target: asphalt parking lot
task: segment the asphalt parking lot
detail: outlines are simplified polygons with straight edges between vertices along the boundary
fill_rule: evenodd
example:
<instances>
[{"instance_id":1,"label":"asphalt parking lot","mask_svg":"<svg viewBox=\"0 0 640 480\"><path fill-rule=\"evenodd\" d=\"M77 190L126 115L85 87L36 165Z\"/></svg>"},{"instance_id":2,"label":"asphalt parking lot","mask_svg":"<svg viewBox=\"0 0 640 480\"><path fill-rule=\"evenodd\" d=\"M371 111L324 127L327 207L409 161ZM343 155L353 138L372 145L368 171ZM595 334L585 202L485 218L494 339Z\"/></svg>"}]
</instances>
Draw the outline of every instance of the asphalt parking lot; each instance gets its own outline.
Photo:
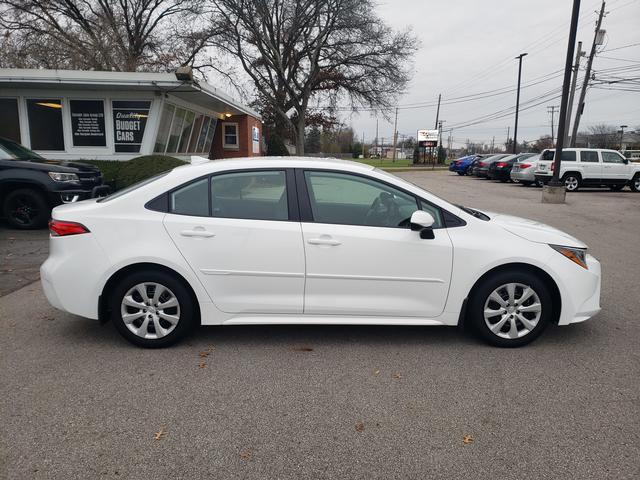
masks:
<instances>
[{"instance_id":1,"label":"asphalt parking lot","mask_svg":"<svg viewBox=\"0 0 640 480\"><path fill-rule=\"evenodd\" d=\"M540 204L541 190L459 176L446 172L407 172L398 174L455 203L533 218L563 229L586 242L603 265L602 313L584 324L550 328L536 343L522 349L504 350L488 347L454 328L334 327L298 326L201 328L187 341L166 351L134 348L119 337L111 324L102 325L50 309L37 282L0 297L0 358L1 408L0 477L13 479L32 478L381 478L532 478L637 479L640 471L640 332L638 316L640 279L640 193L593 190L570 194L566 205ZM19 263L31 273L17 276L27 284L46 249L46 232L0 232L2 269ZM33 254L17 254L16 237L33 243Z\"/></svg>"}]
</instances>

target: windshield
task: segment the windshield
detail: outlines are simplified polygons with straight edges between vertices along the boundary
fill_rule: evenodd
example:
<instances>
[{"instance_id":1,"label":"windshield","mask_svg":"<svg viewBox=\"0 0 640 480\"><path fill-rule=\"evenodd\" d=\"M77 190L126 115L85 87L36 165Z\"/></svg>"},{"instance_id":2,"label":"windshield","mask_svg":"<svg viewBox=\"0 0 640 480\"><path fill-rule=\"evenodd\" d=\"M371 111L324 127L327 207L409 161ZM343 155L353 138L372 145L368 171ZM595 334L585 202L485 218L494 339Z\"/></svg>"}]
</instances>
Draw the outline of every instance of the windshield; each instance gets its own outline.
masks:
<instances>
[{"instance_id":1,"label":"windshield","mask_svg":"<svg viewBox=\"0 0 640 480\"><path fill-rule=\"evenodd\" d=\"M21 145L17 143L7 139L0 139L0 149L10 157L4 159L18 160L22 160L43 159L43 157ZM6 156L2 155L4 157Z\"/></svg>"}]
</instances>

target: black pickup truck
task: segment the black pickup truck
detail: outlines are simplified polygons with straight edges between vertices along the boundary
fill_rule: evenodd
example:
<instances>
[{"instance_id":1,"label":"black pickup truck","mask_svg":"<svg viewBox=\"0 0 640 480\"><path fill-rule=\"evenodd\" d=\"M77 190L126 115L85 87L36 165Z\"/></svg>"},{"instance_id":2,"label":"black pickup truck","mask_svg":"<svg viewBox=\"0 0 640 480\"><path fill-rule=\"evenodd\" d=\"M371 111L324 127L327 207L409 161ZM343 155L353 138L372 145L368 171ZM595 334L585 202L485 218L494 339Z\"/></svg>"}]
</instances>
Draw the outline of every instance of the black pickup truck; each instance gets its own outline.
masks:
<instances>
[{"instance_id":1,"label":"black pickup truck","mask_svg":"<svg viewBox=\"0 0 640 480\"><path fill-rule=\"evenodd\" d=\"M103 184L103 178L99 169L93 165L75 162L48 160L19 144L8 139L0 138L0 215L13 227L23 229L41 228L47 224L52 208L63 203L68 203L109 194L109 187Z\"/></svg>"}]
</instances>

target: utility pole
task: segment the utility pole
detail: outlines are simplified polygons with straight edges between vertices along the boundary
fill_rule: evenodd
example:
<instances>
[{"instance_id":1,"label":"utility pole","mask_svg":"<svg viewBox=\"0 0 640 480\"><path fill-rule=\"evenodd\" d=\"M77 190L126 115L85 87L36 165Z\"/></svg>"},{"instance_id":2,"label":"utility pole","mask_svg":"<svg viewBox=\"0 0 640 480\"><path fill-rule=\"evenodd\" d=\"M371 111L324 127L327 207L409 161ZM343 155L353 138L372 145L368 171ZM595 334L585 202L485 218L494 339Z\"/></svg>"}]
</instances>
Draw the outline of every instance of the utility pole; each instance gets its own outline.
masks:
<instances>
[{"instance_id":1,"label":"utility pole","mask_svg":"<svg viewBox=\"0 0 640 480\"><path fill-rule=\"evenodd\" d=\"M398 107L396 107L395 110L394 133L393 131L393 152L392 161L395 162L396 160L396 154L397 134L397 127L398 111Z\"/></svg>"},{"instance_id":2,"label":"utility pole","mask_svg":"<svg viewBox=\"0 0 640 480\"><path fill-rule=\"evenodd\" d=\"M579 72L580 58L586 53L582 51L582 41L578 42L578 46L576 54L575 63L573 69L573 75L569 99L568 104L567 117L565 125L565 133L563 141L563 144L567 145L569 144L568 139L569 132L573 106L578 74Z\"/></svg>"},{"instance_id":3,"label":"utility pole","mask_svg":"<svg viewBox=\"0 0 640 480\"><path fill-rule=\"evenodd\" d=\"M505 145L505 151L509 150L508 149L508 143L510 136L510 126L508 126L507 129L507 139Z\"/></svg>"},{"instance_id":4,"label":"utility pole","mask_svg":"<svg viewBox=\"0 0 640 480\"><path fill-rule=\"evenodd\" d=\"M519 60L517 92L516 106L515 117L514 136L512 153L515 154L517 153L517 132L518 126L519 106L520 96L521 78L522 62L522 58L527 55L527 53L523 53L514 58Z\"/></svg>"},{"instance_id":5,"label":"utility pole","mask_svg":"<svg viewBox=\"0 0 640 480\"><path fill-rule=\"evenodd\" d=\"M627 125L621 125L620 128L621 128L620 133L620 146L619 150L622 151L623 143L623 141L624 129L628 127Z\"/></svg>"},{"instance_id":6,"label":"utility pole","mask_svg":"<svg viewBox=\"0 0 640 480\"><path fill-rule=\"evenodd\" d=\"M605 1L603 0L596 26L590 54L587 63L585 75L579 101L578 104L571 137L571 147L575 147L578 129L581 117L584 111L586 93L591 74L592 66L596 51L598 45L602 44L602 34L600 33L600 29L605 12Z\"/></svg>"},{"instance_id":7,"label":"utility pole","mask_svg":"<svg viewBox=\"0 0 640 480\"><path fill-rule=\"evenodd\" d=\"M379 135L378 126L378 118L376 118L376 132L375 143L376 147L375 150L375 154L377 155L379 154L378 149L378 133Z\"/></svg>"},{"instance_id":8,"label":"utility pole","mask_svg":"<svg viewBox=\"0 0 640 480\"><path fill-rule=\"evenodd\" d=\"M439 115L441 99L441 94L439 94L438 99L437 110L436 115L435 124L434 128L437 129L438 127Z\"/></svg>"},{"instance_id":9,"label":"utility pole","mask_svg":"<svg viewBox=\"0 0 640 480\"><path fill-rule=\"evenodd\" d=\"M548 113L552 114L551 115L551 130L552 144L552 148L555 144L555 140L554 133L555 132L554 127L554 115L556 111L559 107L557 106L549 106L547 107Z\"/></svg>"},{"instance_id":10,"label":"utility pole","mask_svg":"<svg viewBox=\"0 0 640 480\"><path fill-rule=\"evenodd\" d=\"M491 148L491 153L494 153L495 137L495 136L492 137Z\"/></svg>"},{"instance_id":11,"label":"utility pole","mask_svg":"<svg viewBox=\"0 0 640 480\"><path fill-rule=\"evenodd\" d=\"M553 171L553 175L549 184L544 186L542 196L542 203L564 203L566 195L566 190L559 180L559 174L561 166L561 161L564 137L569 93L572 69L572 62L575 46L579 15L580 7L580 0L573 0L573 4L569 36L566 55L558 128L558 141L555 148Z\"/></svg>"}]
</instances>

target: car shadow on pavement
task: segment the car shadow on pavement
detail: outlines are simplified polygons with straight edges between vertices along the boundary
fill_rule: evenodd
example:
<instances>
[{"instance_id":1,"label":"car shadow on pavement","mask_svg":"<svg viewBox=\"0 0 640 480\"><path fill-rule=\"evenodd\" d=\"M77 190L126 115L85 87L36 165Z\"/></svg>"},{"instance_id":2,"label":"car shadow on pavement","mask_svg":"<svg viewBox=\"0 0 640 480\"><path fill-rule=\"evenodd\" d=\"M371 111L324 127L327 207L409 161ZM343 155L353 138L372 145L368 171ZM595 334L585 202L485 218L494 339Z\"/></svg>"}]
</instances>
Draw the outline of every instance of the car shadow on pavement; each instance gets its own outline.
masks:
<instances>
[{"instance_id":1,"label":"car shadow on pavement","mask_svg":"<svg viewBox=\"0 0 640 480\"><path fill-rule=\"evenodd\" d=\"M195 346L200 347L212 345L251 348L258 346L261 348L285 346L293 347L301 345L316 349L323 346L340 347L351 347L355 344L371 346L400 346L409 347L422 346L428 348L475 347L494 348L487 345L462 328L453 327L413 326L294 325L245 325L241 326L198 326L191 334L175 346ZM70 317L64 324L61 333L76 345L94 345L139 348L130 344L118 334L111 321L103 324L78 317ZM587 324L572 325L567 327L549 326L542 336L531 345L548 345L566 346L567 342L576 343L592 343L597 333Z\"/></svg>"}]
</instances>

